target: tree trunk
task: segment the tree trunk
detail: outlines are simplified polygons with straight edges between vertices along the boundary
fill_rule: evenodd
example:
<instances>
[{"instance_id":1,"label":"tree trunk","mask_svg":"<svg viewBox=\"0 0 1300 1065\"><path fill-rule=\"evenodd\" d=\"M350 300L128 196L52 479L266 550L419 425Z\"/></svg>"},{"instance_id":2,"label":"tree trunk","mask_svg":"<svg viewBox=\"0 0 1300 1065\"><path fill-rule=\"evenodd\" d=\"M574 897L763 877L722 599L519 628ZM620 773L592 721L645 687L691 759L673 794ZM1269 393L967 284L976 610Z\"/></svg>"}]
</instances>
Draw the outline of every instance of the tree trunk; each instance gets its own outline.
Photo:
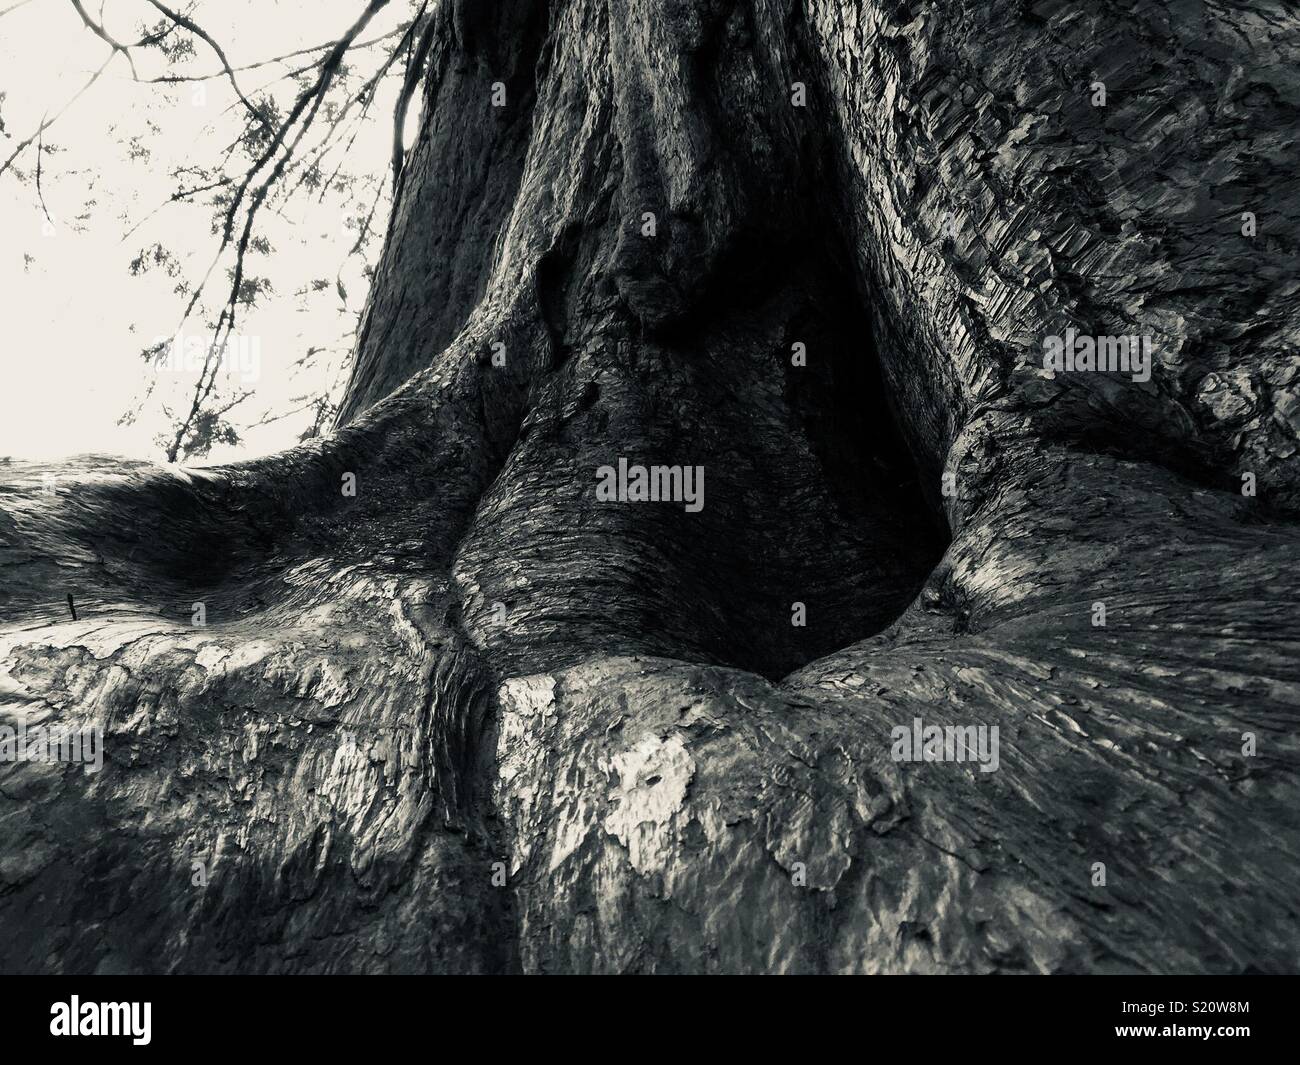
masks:
<instances>
[{"instance_id":1,"label":"tree trunk","mask_svg":"<svg viewBox=\"0 0 1300 1065\"><path fill-rule=\"evenodd\" d=\"M14 463L4 491L0 722L103 726L104 769L29 762L0 765L0 965L6 971L1274 971L1300 967L1298 747L1300 357L1289 221L1300 201L1292 157L1300 17L1283 5L1146 4L1141 14L999 0L921 5L890 0L457 0L440 6L418 142L408 153L339 428L329 439L265 460L199 472L89 459L54 469ZM1153 337L1152 378L1042 370L1042 338L1078 332ZM598 499L598 469L632 463L704 468L704 506ZM894 730L924 724L999 727L1000 764L898 761Z\"/></svg>"}]
</instances>

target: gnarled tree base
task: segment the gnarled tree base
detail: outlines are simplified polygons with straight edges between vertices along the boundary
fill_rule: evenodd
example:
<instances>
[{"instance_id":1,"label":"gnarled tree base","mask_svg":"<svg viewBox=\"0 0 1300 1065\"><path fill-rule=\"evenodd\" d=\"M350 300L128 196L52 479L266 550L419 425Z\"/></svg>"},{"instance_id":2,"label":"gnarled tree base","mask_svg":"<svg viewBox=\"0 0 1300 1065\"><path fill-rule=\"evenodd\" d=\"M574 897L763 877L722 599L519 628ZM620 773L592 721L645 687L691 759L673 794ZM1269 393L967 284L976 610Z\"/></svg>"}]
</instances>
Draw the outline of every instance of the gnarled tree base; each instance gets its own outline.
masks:
<instances>
[{"instance_id":1,"label":"gnarled tree base","mask_svg":"<svg viewBox=\"0 0 1300 1065\"><path fill-rule=\"evenodd\" d=\"M1300 198L1282 156L1296 101L1294 12L1207 9L1193 22L1162 3L1109 19L998 2L928 6L832 0L551 0L496 6L462 0L439 7L420 140L408 155L340 429L326 441L256 463L188 473L90 459L55 469L9 464L0 523L0 721L102 727L104 769L27 762L0 766L0 968L7 971L437 971L1232 972L1300 969L1298 719L1300 672L1296 315L1277 229L1253 246L1222 219L1251 195L1282 213ZM1069 324L1155 337L1160 355L1151 381L1042 371L1038 342ZM705 467L705 507L597 500L596 470L619 461ZM1000 764L895 761L891 729L914 723L997 726ZM1114 108L1095 115L1071 63L1110 78ZM1282 88L1261 97L1237 76L1255 62ZM1177 56L1160 85L1140 82L1162 56ZM1204 174L1223 175L1213 203L1196 190ZM1233 123L1248 105L1255 125L1244 140ZM1212 83L1219 98L1175 107Z\"/></svg>"}]
</instances>

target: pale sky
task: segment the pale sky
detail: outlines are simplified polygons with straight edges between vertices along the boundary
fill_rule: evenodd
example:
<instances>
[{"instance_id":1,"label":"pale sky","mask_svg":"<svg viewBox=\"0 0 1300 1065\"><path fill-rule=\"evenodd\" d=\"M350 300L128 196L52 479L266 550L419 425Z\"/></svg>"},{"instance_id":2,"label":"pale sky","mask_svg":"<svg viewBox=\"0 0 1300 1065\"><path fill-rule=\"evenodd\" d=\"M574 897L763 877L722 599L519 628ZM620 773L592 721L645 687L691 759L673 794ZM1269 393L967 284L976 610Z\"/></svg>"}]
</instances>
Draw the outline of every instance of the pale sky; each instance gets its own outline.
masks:
<instances>
[{"instance_id":1,"label":"pale sky","mask_svg":"<svg viewBox=\"0 0 1300 1065\"><path fill-rule=\"evenodd\" d=\"M41 187L54 225L41 212L34 183L35 145L15 162L30 178L0 177L0 455L42 460L90 451L163 461L155 437L168 426L158 401L180 404L194 386L195 374L156 374L139 355L157 336L174 334L186 301L162 267L132 278L128 264L157 241L174 254L191 284L201 279L218 247L208 202L168 204L125 240L124 236L179 187L172 169L191 163L212 164L241 129L225 79L173 86L136 84L125 58L116 57L96 84L43 136L61 151L43 155ZM290 397L322 389L345 372L350 336L367 291L360 256L344 260L357 235L343 220L370 207L373 190L356 200L300 190L279 215L263 210L254 232L268 238L275 252L246 259L246 272L270 278L276 291L240 321L236 334L261 357L256 396L240 408L240 422L288 409ZM83 25L69 0L34 0L0 17L0 162L50 114L56 112L103 62L110 48ZM221 43L235 68L337 38L362 10L361 0L170 0ZM347 157L346 171L387 181L395 80L386 81ZM201 464L266 454L293 444L312 418L306 413L250 432L240 448L216 447ZM105 28L120 41L136 41L141 23L154 25L161 16L144 0L106 0L102 9ZM369 25L361 41L388 32L411 12L408 3L395 2ZM287 68L278 64L238 74L244 95L253 96ZM337 348L314 373L293 375L292 364L313 345ZM206 44L196 41L196 54L179 68L186 73L213 73L221 68ZM169 71L161 53L133 51L141 79ZM156 391L135 426L118 426L117 421L140 397L152 377ZM357 53L357 71L368 77L392 41ZM209 282L210 305L219 307L228 287L223 263ZM386 190L374 222L377 235L369 254L376 255L387 222ZM298 90L290 81L271 85L284 112ZM306 297L294 296L313 279L329 280L328 286ZM207 337L197 313L185 336ZM327 174L339 162L342 144L322 164ZM86 0L87 11L98 18L100 0ZM344 281L346 303L336 289L336 274Z\"/></svg>"}]
</instances>

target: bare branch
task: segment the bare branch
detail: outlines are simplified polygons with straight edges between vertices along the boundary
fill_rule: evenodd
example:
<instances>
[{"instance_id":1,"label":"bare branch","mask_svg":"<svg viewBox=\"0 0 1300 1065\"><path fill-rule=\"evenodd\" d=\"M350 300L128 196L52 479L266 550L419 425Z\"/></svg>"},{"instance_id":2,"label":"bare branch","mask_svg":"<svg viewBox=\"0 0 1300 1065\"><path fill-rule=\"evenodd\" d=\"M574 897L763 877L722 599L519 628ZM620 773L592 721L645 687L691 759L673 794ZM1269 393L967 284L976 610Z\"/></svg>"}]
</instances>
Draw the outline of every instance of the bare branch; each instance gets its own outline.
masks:
<instances>
[{"instance_id":1,"label":"bare branch","mask_svg":"<svg viewBox=\"0 0 1300 1065\"><path fill-rule=\"evenodd\" d=\"M290 52L283 55L231 68L232 72L239 73L254 70L301 56L331 49L335 42L330 42ZM142 79L146 83L187 83L221 79L227 76L226 70L200 75L163 75ZM352 45L350 50L355 51L372 47L405 32L405 27L399 27L382 35ZM292 70L265 84L262 89L287 77L293 77L318 67L327 57L322 57L312 63Z\"/></svg>"},{"instance_id":2,"label":"bare branch","mask_svg":"<svg viewBox=\"0 0 1300 1065\"><path fill-rule=\"evenodd\" d=\"M63 115L100 77L116 53L111 51L106 60L92 75L88 80L65 104L62 108L51 117L44 118L38 128L18 145L0 167L0 175L10 168L15 159Z\"/></svg>"},{"instance_id":3,"label":"bare branch","mask_svg":"<svg viewBox=\"0 0 1300 1065\"><path fill-rule=\"evenodd\" d=\"M331 82L351 44L389 0L369 0L366 9L348 31L335 43L322 63L315 83L303 92L261 155L245 175L226 213L221 244L204 280L193 294L182 321L192 312L214 267L232 241L235 218L256 175L283 149L283 153L251 197L236 249L230 293L217 321L188 413L177 428L176 435L168 449L168 462L175 462L185 435L199 415L202 405L215 386L216 368L214 358L234 330L240 293L243 282L244 261L255 218L269 191L280 178L305 134L312 124ZM301 117L302 124L286 146L285 139Z\"/></svg>"},{"instance_id":4,"label":"bare branch","mask_svg":"<svg viewBox=\"0 0 1300 1065\"><path fill-rule=\"evenodd\" d=\"M130 47L119 42L108 33L101 24L93 20L86 11L81 0L69 0L86 26L113 49L114 54L121 53L126 59L131 68L133 77L138 81L138 75L132 58L130 54Z\"/></svg>"},{"instance_id":5,"label":"bare branch","mask_svg":"<svg viewBox=\"0 0 1300 1065\"><path fill-rule=\"evenodd\" d=\"M216 55L222 65L223 70L239 100L244 104L249 113L265 123L261 114L245 96L239 86L237 80L224 51L217 41L200 26L184 14L173 10L157 0L148 0L152 5L175 24L187 30L207 43Z\"/></svg>"},{"instance_id":6,"label":"bare branch","mask_svg":"<svg viewBox=\"0 0 1300 1065\"><path fill-rule=\"evenodd\" d=\"M174 203L185 200L209 191L226 186L232 183L233 179L227 176L222 177L207 184L188 189L179 189L171 194L168 199L151 210L122 235L121 242L123 243L127 240L145 224L166 207Z\"/></svg>"},{"instance_id":7,"label":"bare branch","mask_svg":"<svg viewBox=\"0 0 1300 1065\"><path fill-rule=\"evenodd\" d=\"M18 2L13 4L6 8L0 11L0 18L16 10L25 6L33 0L18 0Z\"/></svg>"},{"instance_id":8,"label":"bare branch","mask_svg":"<svg viewBox=\"0 0 1300 1065\"><path fill-rule=\"evenodd\" d=\"M311 167L321 162L332 147L335 133L348 116L355 103L362 102L361 112L352 124L352 133L342 153L345 158L361 129L373 103L377 86L389 72L396 61L403 45L399 43L377 70L362 86L358 92L349 97L342 109L336 114L308 162ZM321 199L343 166L342 158L322 187ZM301 186L310 170L305 168L303 173L290 191L291 193ZM412 22L408 30L413 29L416 23Z\"/></svg>"},{"instance_id":9,"label":"bare branch","mask_svg":"<svg viewBox=\"0 0 1300 1065\"><path fill-rule=\"evenodd\" d=\"M37 159L35 177L35 183L39 203L47 221L53 225L54 221L50 215L44 200L41 181L42 171L43 139L38 130Z\"/></svg>"},{"instance_id":10,"label":"bare branch","mask_svg":"<svg viewBox=\"0 0 1300 1065\"><path fill-rule=\"evenodd\" d=\"M410 102L419 83L419 79L433 41L436 22L431 16L421 35L417 46L407 65L402 89L395 108L394 119L394 135L392 153L392 163L394 194L396 191L404 160L403 139L406 116ZM424 15L427 4L427 0L420 8L420 16ZM416 23L420 22L417 15Z\"/></svg>"}]
</instances>

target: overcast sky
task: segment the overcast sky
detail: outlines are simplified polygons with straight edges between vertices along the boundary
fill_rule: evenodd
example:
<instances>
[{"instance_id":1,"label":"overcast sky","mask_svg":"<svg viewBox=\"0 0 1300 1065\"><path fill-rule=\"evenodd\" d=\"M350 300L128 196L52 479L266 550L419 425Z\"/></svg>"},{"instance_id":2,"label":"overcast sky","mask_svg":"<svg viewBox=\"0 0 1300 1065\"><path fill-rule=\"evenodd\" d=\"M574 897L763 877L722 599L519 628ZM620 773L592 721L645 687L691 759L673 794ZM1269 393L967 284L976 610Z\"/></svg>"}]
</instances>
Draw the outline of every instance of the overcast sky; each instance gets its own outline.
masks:
<instances>
[{"instance_id":1,"label":"overcast sky","mask_svg":"<svg viewBox=\"0 0 1300 1065\"><path fill-rule=\"evenodd\" d=\"M159 242L178 259L182 275L193 283L203 276L218 246L209 205L170 204L143 222L178 186L172 170L188 163L211 164L241 129L226 81L206 80L203 88L137 84L120 55L95 85L44 136L59 152L43 155L41 188L54 225L48 223L36 197L34 147L17 161L29 180L6 173L0 181L0 455L36 459L93 451L162 460L155 438L168 427L159 402L192 391L194 375L165 373L135 426L119 426L118 419L140 399L152 373L140 355L156 336L174 334L186 302L162 267L131 277L128 264L143 250ZM248 270L271 279L276 292L237 327L246 349L260 355L260 375L246 417L288 409L290 397L323 388L338 374L366 290L360 257L346 258L356 234L343 219L368 205L331 195L322 203L301 192L279 216L265 211L255 232L269 239L275 252L249 261ZM68 0L33 0L0 17L0 162L50 113L59 110L103 61L109 47L82 24ZM357 18L358 0L207 0L184 8L223 45L235 67L329 41ZM390 81L349 153L349 170L384 179L388 164L394 84ZM240 448L215 448L207 463L268 453L293 444L311 417L306 413L250 432ZM159 13L141 0L106 0L104 26L120 40L136 40L141 23L155 24ZM292 375L292 363L311 346L337 348L312 375ZM398 2L371 24L362 40L391 30L410 10ZM285 67L268 67L239 74L246 96L272 81ZM153 51L135 56L141 78L166 72L164 57ZM201 42L185 73L211 73L219 66ZM317 277L331 284L304 299L293 295ZM367 74L380 59L380 46L358 56ZM296 89L281 81L277 99L289 101ZM198 318L187 326L186 335L205 336ZM223 292L224 270L211 281L213 294ZM381 237L387 217L382 206L375 222ZM346 301L337 292L336 274L344 281Z\"/></svg>"}]
</instances>

